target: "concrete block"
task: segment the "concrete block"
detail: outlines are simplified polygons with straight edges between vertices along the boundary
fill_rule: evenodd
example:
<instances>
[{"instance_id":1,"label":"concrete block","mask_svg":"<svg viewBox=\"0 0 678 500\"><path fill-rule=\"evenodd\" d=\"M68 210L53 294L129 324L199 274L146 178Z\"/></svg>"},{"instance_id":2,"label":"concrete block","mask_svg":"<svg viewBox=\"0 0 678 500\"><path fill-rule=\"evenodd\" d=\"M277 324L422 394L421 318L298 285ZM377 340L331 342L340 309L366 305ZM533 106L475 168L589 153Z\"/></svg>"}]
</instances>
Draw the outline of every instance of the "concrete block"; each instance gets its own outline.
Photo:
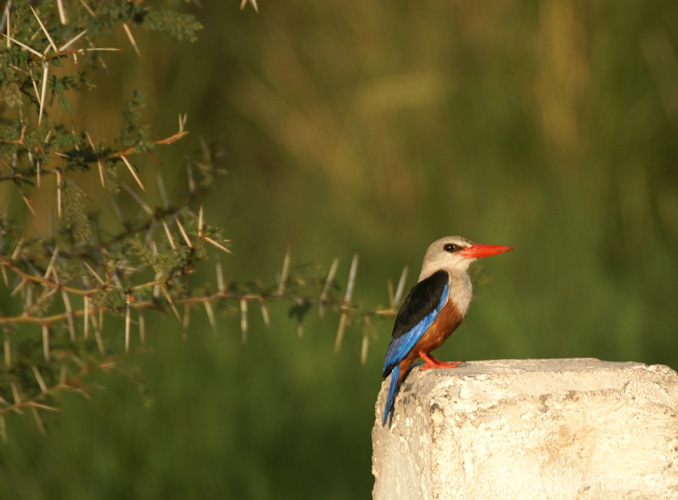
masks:
<instances>
[{"instance_id":1,"label":"concrete block","mask_svg":"<svg viewBox=\"0 0 678 500\"><path fill-rule=\"evenodd\" d=\"M373 447L374 500L407 499L504 500L559 499L644 499L661 500L678 499L678 374L667 366L636 363L605 362L595 359L544 359L540 360L502 360L469 362L458 368L422 371L419 367L413 368L400 388L391 419L384 427L380 422L390 379L384 380L375 408L375 422L372 433Z\"/></svg>"}]
</instances>

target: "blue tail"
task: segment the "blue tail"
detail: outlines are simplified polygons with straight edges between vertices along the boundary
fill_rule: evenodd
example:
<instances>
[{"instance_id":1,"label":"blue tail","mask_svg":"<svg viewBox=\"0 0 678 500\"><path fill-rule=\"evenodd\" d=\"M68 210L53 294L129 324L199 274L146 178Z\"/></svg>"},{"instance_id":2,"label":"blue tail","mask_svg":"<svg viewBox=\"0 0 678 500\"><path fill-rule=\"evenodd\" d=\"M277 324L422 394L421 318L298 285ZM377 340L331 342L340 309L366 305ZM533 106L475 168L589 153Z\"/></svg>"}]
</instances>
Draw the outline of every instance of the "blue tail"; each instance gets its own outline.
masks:
<instances>
[{"instance_id":1,"label":"blue tail","mask_svg":"<svg viewBox=\"0 0 678 500\"><path fill-rule=\"evenodd\" d=\"M383 420L382 424L385 425L387 421L390 412L393 406L395 397L396 390L398 386L398 382L400 371L400 366L398 363L393 369L391 373L391 378L389 390L385 407L383 415Z\"/></svg>"}]
</instances>

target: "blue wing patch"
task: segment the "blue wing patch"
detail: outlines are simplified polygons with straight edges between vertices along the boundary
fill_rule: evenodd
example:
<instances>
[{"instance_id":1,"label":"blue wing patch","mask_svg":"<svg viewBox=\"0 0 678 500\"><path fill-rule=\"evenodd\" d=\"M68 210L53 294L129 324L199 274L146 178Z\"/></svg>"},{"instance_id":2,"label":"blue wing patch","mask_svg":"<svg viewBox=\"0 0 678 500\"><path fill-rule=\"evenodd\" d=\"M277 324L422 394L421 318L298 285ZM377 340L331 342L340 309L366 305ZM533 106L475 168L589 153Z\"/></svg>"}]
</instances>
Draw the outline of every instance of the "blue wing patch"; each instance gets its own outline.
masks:
<instances>
[{"instance_id":1,"label":"blue wing patch","mask_svg":"<svg viewBox=\"0 0 678 500\"><path fill-rule=\"evenodd\" d=\"M412 314L421 314L421 312L416 312L408 311L414 303L420 302L416 296L425 293L430 296L430 283L421 287L416 286L412 289L398 315L394 329L394 336L392 339L387 352L383 373L384 377L388 376L392 369L404 359L431 325L438 315L447 301L449 293L449 286L447 273L443 271L439 271L444 274L444 285L438 301L433 310L429 312L412 327L406 332L401 332L403 322L410 323ZM436 273L426 280L433 278L440 283L440 278ZM424 284L425 279L417 285Z\"/></svg>"}]
</instances>

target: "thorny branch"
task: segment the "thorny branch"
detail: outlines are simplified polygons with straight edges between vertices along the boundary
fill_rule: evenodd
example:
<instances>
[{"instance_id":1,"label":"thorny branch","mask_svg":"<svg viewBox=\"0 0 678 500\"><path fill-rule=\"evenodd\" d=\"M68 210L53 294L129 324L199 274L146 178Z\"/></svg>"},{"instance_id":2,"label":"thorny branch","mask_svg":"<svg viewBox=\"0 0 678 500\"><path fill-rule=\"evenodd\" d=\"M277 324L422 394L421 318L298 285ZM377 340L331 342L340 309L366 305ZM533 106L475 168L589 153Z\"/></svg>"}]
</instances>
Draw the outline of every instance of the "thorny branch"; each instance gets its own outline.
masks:
<instances>
[{"instance_id":1,"label":"thorny branch","mask_svg":"<svg viewBox=\"0 0 678 500\"><path fill-rule=\"evenodd\" d=\"M32 198L57 195L57 220L48 237L32 237L6 213L0 212L0 294L6 298L0 317L4 362L0 362L0 438L7 440L6 415L32 413L40 433L46 430L40 414L59 412L49 401L58 392L75 390L87 396L86 378L93 371L114 369L120 356L132 350L132 324L138 328L139 346L145 346L145 311L171 312L186 331L193 310L203 310L215 334L219 309L239 314L241 341L247 343L251 310L259 307L264 324L270 326L269 303L288 302L290 315L296 319L298 336L303 336L303 321L314 307L322 317L328 308L339 315L334 352L340 351L347 327L354 322L362 326L361 362L366 362L370 340L374 335L371 319L394 315L402 297L407 274L404 269L396 289L389 283L389 308L360 308L353 300L359 257L353 257L344 290L337 285L338 258L325 273L310 275L292 268L289 248L274 285L268 287L225 282L220 262L216 262L216 286L196 287L197 267L215 251L230 253L229 240L222 237L218 229L208 224L198 199L211 188L216 169L213 152L204 144L197 159L189 159L186 164L188 195L171 205L161 175L156 176L163 207L150 208L148 199L115 178L118 168L131 176L141 192L147 191L137 166L129 160L134 154L143 153L155 163L160 163L150 150L171 145L186 136L186 115L179 115L178 131L160 140L150 140L148 127L139 124L145 100L138 92L122 109L125 126L116 140L95 142L87 129L78 132L52 120L63 110L73 112L67 94L93 88L87 72L106 67L102 55L120 49L96 45L98 38L121 28L135 52L140 53L132 31L138 27L171 33L178 39L193 39L200 26L191 16L156 13L140 1L77 2L56 4L11 0L6 4L0 25L0 92L5 114L0 129L0 182L10 181L34 218L36 214ZM112 233L87 213L88 199L74 180L76 172L96 175L124 230ZM117 191L129 196L140 207L134 217L125 216L116 201ZM112 315L124 318L124 338L115 338L103 325ZM40 180L45 174L56 177L50 194ZM259 9L255 0L243 0L241 5ZM63 61L74 63L63 72Z\"/></svg>"},{"instance_id":2,"label":"thorny branch","mask_svg":"<svg viewBox=\"0 0 678 500\"><path fill-rule=\"evenodd\" d=\"M74 113L69 100L71 93L94 89L89 73L102 68L112 76L102 57L120 50L99 42L121 28L132 46L139 55L134 33L136 29L167 33L179 40L193 40L201 27L191 15L167 10L154 10L141 1L113 0L106 2L30 2L26 0L5 1L0 24L0 98L2 102L0 132L0 182L8 181L28 209L27 217L37 217L35 200L56 195L58 220L47 238L31 236L21 221L9 218L7 205L0 210L0 283L0 296L3 300L0 318L4 358L0 363L0 438L7 440L6 414L24 414L29 407L41 432L45 429L39 414L58 410L47 402L58 391L75 390L88 394L84 379L94 369L111 369L115 364L104 350L104 317L124 313L129 331L131 310L163 309L187 298L187 277L194 272L197 261L207 259L206 246L228 251L228 241L220 237L219 231L203 223L202 207L198 232L191 207L210 186L216 170L207 147L200 154L200 161L188 160L189 194L181 202L153 210L135 192L123 185L141 207L143 216L126 220L114 197L121 184L116 178L116 170L123 166L142 191L146 189L131 156L140 153L159 164L151 149L171 145L186 136L186 115L180 115L177 132L158 140L150 139L148 126L139 125L145 99L137 92L121 111L126 125L117 139L94 142L88 129L76 131L62 112ZM124 229L113 235L87 214L89 198L73 180L92 171L113 203ZM183 247L153 241L159 227L169 237L178 229L185 238ZM56 177L56 192L46 193L40 179L48 174ZM31 334L31 324L40 326L41 335ZM71 364L81 367L76 375L69 375ZM159 186L166 201L164 186Z\"/></svg>"}]
</instances>

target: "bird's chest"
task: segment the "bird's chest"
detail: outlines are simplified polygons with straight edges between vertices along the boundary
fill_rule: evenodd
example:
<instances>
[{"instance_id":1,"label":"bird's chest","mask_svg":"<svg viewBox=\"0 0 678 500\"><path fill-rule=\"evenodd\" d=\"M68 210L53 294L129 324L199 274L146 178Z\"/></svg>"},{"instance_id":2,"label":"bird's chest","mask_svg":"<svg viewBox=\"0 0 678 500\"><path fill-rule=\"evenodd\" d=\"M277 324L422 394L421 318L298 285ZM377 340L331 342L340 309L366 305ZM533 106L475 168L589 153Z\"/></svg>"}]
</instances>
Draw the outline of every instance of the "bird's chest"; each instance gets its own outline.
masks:
<instances>
[{"instance_id":1,"label":"bird's chest","mask_svg":"<svg viewBox=\"0 0 678 500\"><path fill-rule=\"evenodd\" d=\"M461 316L462 320L468 312L472 298L472 283L468 274L464 272L465 273L460 273L450 274L450 278L449 282L450 290L449 300L453 302Z\"/></svg>"},{"instance_id":2,"label":"bird's chest","mask_svg":"<svg viewBox=\"0 0 678 500\"><path fill-rule=\"evenodd\" d=\"M412 352L418 354L420 351L429 352L439 347L454 331L459 325L463 318L462 314L453 302L448 301L425 333L418 342Z\"/></svg>"}]
</instances>

